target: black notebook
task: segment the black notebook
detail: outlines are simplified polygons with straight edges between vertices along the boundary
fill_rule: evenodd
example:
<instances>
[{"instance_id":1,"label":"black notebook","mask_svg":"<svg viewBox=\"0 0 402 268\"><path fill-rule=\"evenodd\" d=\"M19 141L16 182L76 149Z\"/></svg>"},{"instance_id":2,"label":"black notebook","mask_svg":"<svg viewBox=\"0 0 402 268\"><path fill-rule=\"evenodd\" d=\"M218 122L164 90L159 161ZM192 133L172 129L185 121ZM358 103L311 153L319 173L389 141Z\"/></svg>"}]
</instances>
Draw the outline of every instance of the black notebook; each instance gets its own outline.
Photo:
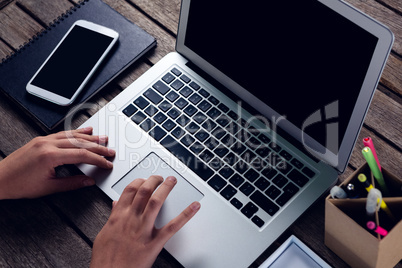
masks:
<instances>
[{"instance_id":1,"label":"black notebook","mask_svg":"<svg viewBox=\"0 0 402 268\"><path fill-rule=\"evenodd\" d=\"M71 109L77 108L102 88L115 77L150 49L156 45L156 39L118 13L106 4L99 0L86 0L66 12L55 22L42 32L37 35L29 42L8 58L4 59L0 65L0 89L9 97L26 111L28 115L35 119L46 129L51 130L66 118ZM30 94L26 90L26 84L38 69L75 21L81 19L90 21L113 29L119 33L119 39L112 50L99 67L83 90L73 104L67 107L60 106L39 98Z\"/></svg>"}]
</instances>

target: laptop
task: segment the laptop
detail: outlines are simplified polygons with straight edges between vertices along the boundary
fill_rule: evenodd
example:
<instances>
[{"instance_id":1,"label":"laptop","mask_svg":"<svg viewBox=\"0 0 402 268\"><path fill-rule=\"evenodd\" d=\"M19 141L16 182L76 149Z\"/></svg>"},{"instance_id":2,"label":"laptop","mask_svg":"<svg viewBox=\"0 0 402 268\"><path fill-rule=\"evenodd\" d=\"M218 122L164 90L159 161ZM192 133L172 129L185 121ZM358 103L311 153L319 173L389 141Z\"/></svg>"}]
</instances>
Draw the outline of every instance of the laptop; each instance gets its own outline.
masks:
<instances>
[{"instance_id":1,"label":"laptop","mask_svg":"<svg viewBox=\"0 0 402 268\"><path fill-rule=\"evenodd\" d=\"M177 215L193 201L201 202L201 210L164 246L184 267L246 267L253 263L297 218L335 183L347 164L392 45L394 36L387 28L344 2L330 0L278 1L262 5L258 3L248 4L238 1L182 0L176 50L168 54L82 125L94 127L94 135L109 135L108 146L116 150L113 170L107 171L88 165L78 165L85 174L96 178L97 184L111 199L118 200L124 188L136 178L147 178L152 174L177 177L178 182L163 206L156 223L157 228L162 226Z\"/></svg>"}]
</instances>

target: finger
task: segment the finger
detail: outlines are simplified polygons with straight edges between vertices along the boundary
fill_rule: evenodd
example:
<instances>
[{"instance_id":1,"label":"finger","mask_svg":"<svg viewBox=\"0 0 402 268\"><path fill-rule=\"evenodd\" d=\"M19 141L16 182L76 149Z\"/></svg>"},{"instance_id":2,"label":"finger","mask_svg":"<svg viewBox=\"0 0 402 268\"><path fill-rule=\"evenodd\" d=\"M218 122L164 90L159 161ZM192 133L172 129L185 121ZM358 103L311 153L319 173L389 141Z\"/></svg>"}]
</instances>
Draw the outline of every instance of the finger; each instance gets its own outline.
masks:
<instances>
[{"instance_id":1,"label":"finger","mask_svg":"<svg viewBox=\"0 0 402 268\"><path fill-rule=\"evenodd\" d=\"M163 204L167 198L169 194L176 184L177 183L177 179L175 177L171 176L164 181L151 197L148 202L144 211L144 220L145 224L151 228L152 228L154 227L154 223L159 212Z\"/></svg>"},{"instance_id":2,"label":"finger","mask_svg":"<svg viewBox=\"0 0 402 268\"><path fill-rule=\"evenodd\" d=\"M75 144L77 140L84 140L96 143L105 145L108 141L108 137L105 135L92 135L84 133L65 131L67 132L62 132L58 134L56 134L56 138L59 139L67 139L73 144Z\"/></svg>"},{"instance_id":3,"label":"finger","mask_svg":"<svg viewBox=\"0 0 402 268\"><path fill-rule=\"evenodd\" d=\"M131 206L132 202L133 202L134 198L142 184L145 182L145 179L136 179L131 182L131 183L127 185L123 191L122 195L121 195L117 204L115 204L115 206L124 207Z\"/></svg>"},{"instance_id":4,"label":"finger","mask_svg":"<svg viewBox=\"0 0 402 268\"><path fill-rule=\"evenodd\" d=\"M54 178L49 180L46 184L45 190L47 195L48 194L60 192L70 191L78 189L85 187L92 186L96 183L94 179L84 175L78 175L76 176L67 177L61 178Z\"/></svg>"},{"instance_id":5,"label":"finger","mask_svg":"<svg viewBox=\"0 0 402 268\"><path fill-rule=\"evenodd\" d=\"M137 193L133 201L132 206L135 214L139 215L142 214L150 198L154 192L157 187L163 182L163 178L160 176L156 175L152 175L142 184Z\"/></svg>"},{"instance_id":6,"label":"finger","mask_svg":"<svg viewBox=\"0 0 402 268\"><path fill-rule=\"evenodd\" d=\"M97 166L101 168L109 169L113 167L113 163L108 160L102 156L98 154L92 152L86 149L80 148L69 149L64 148L62 149L58 149L55 155L55 161L58 165L69 164L77 164L82 163L89 164Z\"/></svg>"},{"instance_id":7,"label":"finger","mask_svg":"<svg viewBox=\"0 0 402 268\"><path fill-rule=\"evenodd\" d=\"M88 141L84 139L78 138L80 139L75 139L73 142L69 139L64 139L57 141L56 146L59 148L83 148L88 150L94 153L108 157L112 157L116 154L114 150L90 141Z\"/></svg>"},{"instance_id":8,"label":"finger","mask_svg":"<svg viewBox=\"0 0 402 268\"><path fill-rule=\"evenodd\" d=\"M164 244L177 232L198 212L201 206L199 202L194 202L188 206L183 212L173 219L171 221L158 231L158 234L159 238Z\"/></svg>"},{"instance_id":9,"label":"finger","mask_svg":"<svg viewBox=\"0 0 402 268\"><path fill-rule=\"evenodd\" d=\"M57 138L65 138L67 136L73 136L75 134L80 133L88 135L92 135L93 129L92 127L84 127L86 128L82 128L74 130L69 130L61 131L57 133L51 135Z\"/></svg>"}]
</instances>

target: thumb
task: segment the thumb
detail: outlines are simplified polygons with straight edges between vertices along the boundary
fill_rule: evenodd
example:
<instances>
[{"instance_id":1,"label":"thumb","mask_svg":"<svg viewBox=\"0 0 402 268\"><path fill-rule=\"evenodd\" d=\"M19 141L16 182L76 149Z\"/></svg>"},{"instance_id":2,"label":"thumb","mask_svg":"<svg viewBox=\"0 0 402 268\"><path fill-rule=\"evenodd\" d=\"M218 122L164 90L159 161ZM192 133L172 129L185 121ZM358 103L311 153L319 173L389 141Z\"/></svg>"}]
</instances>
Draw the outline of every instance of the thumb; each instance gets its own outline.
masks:
<instances>
[{"instance_id":1,"label":"thumb","mask_svg":"<svg viewBox=\"0 0 402 268\"><path fill-rule=\"evenodd\" d=\"M54 193L59 192L71 191L85 187L92 186L95 184L95 180L93 178L83 175L77 175L75 176L65 177L61 177L53 179L51 184L49 184L49 188L48 190Z\"/></svg>"}]
</instances>

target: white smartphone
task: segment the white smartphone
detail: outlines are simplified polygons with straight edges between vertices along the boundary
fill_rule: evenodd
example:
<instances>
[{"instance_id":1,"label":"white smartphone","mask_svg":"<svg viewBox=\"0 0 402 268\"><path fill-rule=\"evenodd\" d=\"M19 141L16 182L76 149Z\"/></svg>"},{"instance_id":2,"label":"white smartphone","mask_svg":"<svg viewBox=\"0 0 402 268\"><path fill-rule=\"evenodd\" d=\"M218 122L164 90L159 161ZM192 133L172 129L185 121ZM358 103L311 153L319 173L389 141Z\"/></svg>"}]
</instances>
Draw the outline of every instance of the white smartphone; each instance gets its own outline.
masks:
<instances>
[{"instance_id":1,"label":"white smartphone","mask_svg":"<svg viewBox=\"0 0 402 268\"><path fill-rule=\"evenodd\" d=\"M75 22L28 83L26 87L27 92L54 103L64 106L70 105L78 95L112 47L117 42L119 34L113 30L97 24L83 20L79 20Z\"/></svg>"}]
</instances>

